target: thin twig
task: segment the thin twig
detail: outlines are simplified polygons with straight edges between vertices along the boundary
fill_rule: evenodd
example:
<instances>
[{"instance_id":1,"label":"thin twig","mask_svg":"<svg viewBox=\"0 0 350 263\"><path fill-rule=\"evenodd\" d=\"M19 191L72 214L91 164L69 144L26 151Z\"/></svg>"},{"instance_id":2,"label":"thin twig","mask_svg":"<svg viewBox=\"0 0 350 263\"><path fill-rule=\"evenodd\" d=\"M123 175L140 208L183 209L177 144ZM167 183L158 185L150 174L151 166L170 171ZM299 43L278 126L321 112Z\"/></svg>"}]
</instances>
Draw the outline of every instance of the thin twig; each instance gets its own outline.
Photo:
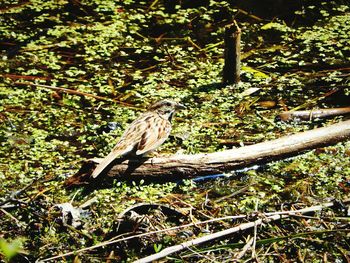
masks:
<instances>
[{"instance_id":1,"label":"thin twig","mask_svg":"<svg viewBox=\"0 0 350 263\"><path fill-rule=\"evenodd\" d=\"M147 8L147 12L148 12L160 1L158 0L154 0L151 5Z\"/></svg>"},{"instance_id":2,"label":"thin twig","mask_svg":"<svg viewBox=\"0 0 350 263\"><path fill-rule=\"evenodd\" d=\"M334 206L334 202L331 202L323 204L306 208L293 211L288 211L289 214L277 214L269 216L264 219L260 218L252 222L244 223L239 225L235 227L224 230L208 235L188 241L182 243L178 245L172 246L165 249L160 252L140 259L133 263L143 263L152 262L160 259L170 255L171 254L187 249L189 247L197 245L220 238L254 227L256 225L261 225L262 223L266 223L278 220L289 217L289 215L293 214L297 214L302 213L300 214L311 212L320 211L325 208ZM344 201L344 203L350 202L350 198L349 200Z\"/></svg>"},{"instance_id":3,"label":"thin twig","mask_svg":"<svg viewBox=\"0 0 350 263\"><path fill-rule=\"evenodd\" d=\"M151 262L155 260L163 258L169 255L183 250L190 246L197 245L214 239L219 238L244 230L254 227L255 224L259 225L265 222L270 222L289 217L291 215L298 214L302 214L312 212L320 211L325 208L334 206L334 202L329 202L323 204L293 211L284 211L269 213L265 213L262 215L267 216L263 221L263 219L259 219L253 222L244 223L232 228L221 231L205 236L192 240L188 241L176 246L169 247L160 252L150 256L144 258L137 261L135 261L139 263L144 262ZM229 219L246 218L248 215L240 215L238 216L232 216L208 220L165 229L136 235L111 241L109 240L95 245L52 257L44 259L39 259L35 262L46 262L52 260L77 254L86 251L92 250L101 247L128 240L139 237L147 236L159 233L162 233L173 230L177 230L188 227L201 224L206 224L210 222L219 221ZM350 198L342 202L346 204L350 202Z\"/></svg>"},{"instance_id":4,"label":"thin twig","mask_svg":"<svg viewBox=\"0 0 350 263\"><path fill-rule=\"evenodd\" d=\"M236 15L234 16L236 16L240 13L241 13L259 22L262 22L263 20L263 19L246 11L242 9L238 9L238 11Z\"/></svg>"},{"instance_id":5,"label":"thin twig","mask_svg":"<svg viewBox=\"0 0 350 263\"><path fill-rule=\"evenodd\" d=\"M274 127L276 126L275 122L263 116L259 111L255 111L256 115L266 122L268 123Z\"/></svg>"},{"instance_id":6,"label":"thin twig","mask_svg":"<svg viewBox=\"0 0 350 263\"><path fill-rule=\"evenodd\" d=\"M256 256L256 248L257 232L257 225L258 224L254 223L254 233L253 237L252 252L252 258L254 259L258 258ZM259 200L257 198L255 206L255 212L258 213L258 204Z\"/></svg>"},{"instance_id":7,"label":"thin twig","mask_svg":"<svg viewBox=\"0 0 350 263\"><path fill-rule=\"evenodd\" d=\"M243 193L248 190L250 186L245 186L240 189L226 196L224 196L215 200L215 203L218 203L224 200L229 199L239 194Z\"/></svg>"},{"instance_id":8,"label":"thin twig","mask_svg":"<svg viewBox=\"0 0 350 263\"><path fill-rule=\"evenodd\" d=\"M292 109L290 110L292 111L296 111L307 107L311 105L313 105L322 100L337 92L338 90L339 89L335 88L326 93L307 102Z\"/></svg>"},{"instance_id":9,"label":"thin twig","mask_svg":"<svg viewBox=\"0 0 350 263\"><path fill-rule=\"evenodd\" d=\"M0 208L5 208L1 206L13 201L17 201L16 198L18 196L28 189L29 188L35 183L44 177L44 175L41 176L37 178L34 178L31 182L19 190L12 192L10 196L4 200L0 202Z\"/></svg>"},{"instance_id":10,"label":"thin twig","mask_svg":"<svg viewBox=\"0 0 350 263\"><path fill-rule=\"evenodd\" d=\"M113 99L92 94L76 90L58 87L40 84L33 83L29 82L16 82L13 84L18 85L25 85L34 86L40 88L48 89L73 95L76 95L81 96L94 98L98 100L108 101L115 102L122 105L133 108L137 108L136 107L128 103L127 103Z\"/></svg>"},{"instance_id":11,"label":"thin twig","mask_svg":"<svg viewBox=\"0 0 350 263\"><path fill-rule=\"evenodd\" d=\"M20 225L21 221L20 223L20 220L19 220L11 214L2 208L0 208L0 211L10 218L18 225Z\"/></svg>"},{"instance_id":12,"label":"thin twig","mask_svg":"<svg viewBox=\"0 0 350 263\"><path fill-rule=\"evenodd\" d=\"M192 37L187 37L187 41L195 48L199 50L202 50L202 48L195 43L191 38Z\"/></svg>"},{"instance_id":13,"label":"thin twig","mask_svg":"<svg viewBox=\"0 0 350 263\"><path fill-rule=\"evenodd\" d=\"M116 239L116 237L114 237L108 240L92 246L84 248L74 251L48 258L44 259L39 259L35 262L39 263L48 261L60 258L69 256L74 255L78 253L95 249L101 247L110 245L116 243L129 240L135 238L152 235L155 234L162 233L175 230L179 230L185 228L202 224L205 224L213 222L226 220L239 219L245 218L248 216L244 215L239 215L235 216L229 216L220 218L216 218L204 221L192 223L160 230L139 234L127 237Z\"/></svg>"},{"instance_id":14,"label":"thin twig","mask_svg":"<svg viewBox=\"0 0 350 263\"><path fill-rule=\"evenodd\" d=\"M248 250L249 249L250 249L254 241L254 238L249 238L248 240L242 249L239 253L235 255L233 261L236 262L245 255Z\"/></svg>"},{"instance_id":15,"label":"thin twig","mask_svg":"<svg viewBox=\"0 0 350 263\"><path fill-rule=\"evenodd\" d=\"M202 254L198 252L191 248L188 248L189 250L190 251L199 258L201 257L205 259L207 259L206 263L207 262L217 262L217 261L213 259L208 256Z\"/></svg>"}]
</instances>

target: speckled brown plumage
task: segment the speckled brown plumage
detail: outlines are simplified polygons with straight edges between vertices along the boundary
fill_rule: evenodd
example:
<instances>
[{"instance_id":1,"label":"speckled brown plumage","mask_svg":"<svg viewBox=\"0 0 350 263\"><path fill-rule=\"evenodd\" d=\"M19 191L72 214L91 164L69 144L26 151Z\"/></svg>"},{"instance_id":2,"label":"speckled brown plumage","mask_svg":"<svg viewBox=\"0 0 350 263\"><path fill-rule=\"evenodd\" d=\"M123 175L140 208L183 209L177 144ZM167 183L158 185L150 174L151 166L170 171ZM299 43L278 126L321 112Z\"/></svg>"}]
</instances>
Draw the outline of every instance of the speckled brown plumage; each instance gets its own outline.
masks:
<instances>
[{"instance_id":1,"label":"speckled brown plumage","mask_svg":"<svg viewBox=\"0 0 350 263\"><path fill-rule=\"evenodd\" d=\"M133 121L123 134L118 142L112 150L95 169L92 174L94 178L106 170L107 167L118 157L128 155L145 155L160 146L169 136L171 129L171 121L175 110L183 108L185 106L175 102L167 100L163 100L156 103L151 106L148 111L140 115L137 119Z\"/></svg>"}]
</instances>

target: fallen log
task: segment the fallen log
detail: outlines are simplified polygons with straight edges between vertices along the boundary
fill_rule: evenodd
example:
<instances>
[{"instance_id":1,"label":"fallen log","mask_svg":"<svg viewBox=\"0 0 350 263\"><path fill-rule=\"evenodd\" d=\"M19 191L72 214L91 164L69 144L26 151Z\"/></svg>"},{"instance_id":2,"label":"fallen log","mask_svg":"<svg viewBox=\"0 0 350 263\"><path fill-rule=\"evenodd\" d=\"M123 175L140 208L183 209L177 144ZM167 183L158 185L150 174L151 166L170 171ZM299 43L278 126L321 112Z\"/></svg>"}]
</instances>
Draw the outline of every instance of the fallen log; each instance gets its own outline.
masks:
<instances>
[{"instance_id":1,"label":"fallen log","mask_svg":"<svg viewBox=\"0 0 350 263\"><path fill-rule=\"evenodd\" d=\"M192 155L175 155L167 157L162 157L130 159L117 159L114 165L106 176L110 178L128 179L133 180L147 178L155 178L165 180L171 180L185 178L192 178L197 176L221 173L248 166L259 163L265 163L272 160L282 159L288 157L313 149L324 146L332 145L336 143L350 138L350 119L336 124L299 133L282 137L278 139L224 151L211 153L204 153ZM94 162L90 161L83 165L79 172L66 180L65 185L68 186L83 184L102 179L99 177L94 180L89 176L96 165Z\"/></svg>"}]
</instances>

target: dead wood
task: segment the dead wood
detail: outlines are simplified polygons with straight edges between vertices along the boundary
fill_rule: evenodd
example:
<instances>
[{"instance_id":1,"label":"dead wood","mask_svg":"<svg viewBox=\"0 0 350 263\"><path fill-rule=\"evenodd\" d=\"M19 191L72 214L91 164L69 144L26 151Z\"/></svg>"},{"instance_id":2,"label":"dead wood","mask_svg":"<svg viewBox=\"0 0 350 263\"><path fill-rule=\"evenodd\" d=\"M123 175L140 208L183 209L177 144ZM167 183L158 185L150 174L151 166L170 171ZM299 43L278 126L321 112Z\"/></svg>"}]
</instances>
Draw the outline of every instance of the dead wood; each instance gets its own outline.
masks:
<instances>
[{"instance_id":1,"label":"dead wood","mask_svg":"<svg viewBox=\"0 0 350 263\"><path fill-rule=\"evenodd\" d=\"M93 98L99 100L108 101L112 101L130 108L136 108L136 107L130 104L117 100L88 93L79 91L77 90L70 89L58 87L46 85L33 83L31 82L16 82L13 84L17 85L21 85L34 86L34 87L47 89L68 94L75 95L83 97L88 97Z\"/></svg>"},{"instance_id":2,"label":"dead wood","mask_svg":"<svg viewBox=\"0 0 350 263\"><path fill-rule=\"evenodd\" d=\"M163 258L173 253L182 251L192 246L200 245L206 242L226 237L239 232L262 224L267 223L294 216L312 213L328 208L334 207L335 205L339 205L338 201L331 202L323 203L322 204L304 208L297 210L281 211L265 213L258 213L247 215L228 216L219 218L214 218L209 220L192 223L154 231L134 235L126 237L120 237L120 235L109 240L101 242L91 246L43 259L38 259L37 262L46 262L84 252L93 250L97 248L103 247L133 239L171 231L178 231L185 228L219 221L247 218L252 218L258 215L263 216L254 221L243 223L231 228L220 231L185 242L179 245L172 246L165 249L158 253L142 258L134 262L151 262L154 260ZM350 198L340 202L345 205L350 202ZM348 229L334 230L327 230L330 231L349 231Z\"/></svg>"},{"instance_id":3,"label":"dead wood","mask_svg":"<svg viewBox=\"0 0 350 263\"><path fill-rule=\"evenodd\" d=\"M278 115L279 119L283 121L298 120L305 120L307 121L312 120L318 118L324 118L342 115L350 114L350 107L342 107L344 108L339 108L319 109L312 110L298 111L290 111L282 112L282 113Z\"/></svg>"},{"instance_id":4,"label":"dead wood","mask_svg":"<svg viewBox=\"0 0 350 263\"><path fill-rule=\"evenodd\" d=\"M225 84L232 84L240 82L240 66L241 56L240 52L241 30L235 20L233 23L226 26L225 29L225 38L224 36L225 49L224 53L225 61L223 72L223 78Z\"/></svg>"},{"instance_id":5,"label":"dead wood","mask_svg":"<svg viewBox=\"0 0 350 263\"><path fill-rule=\"evenodd\" d=\"M312 130L290 135L274 140L224 151L211 153L204 153L192 155L175 155L167 157L161 157L137 159L117 159L108 173L107 176L111 178L128 179L136 180L134 179L150 178L166 180L171 180L185 178L192 178L197 176L214 174L226 172L239 168L292 156L308 150L330 145L346 140L350 138L350 119L327 127L317 128ZM82 184L88 184L94 181L90 177L91 172L96 165L92 160L83 165L78 173L66 180L65 185L70 186ZM100 180L105 176L100 176L95 180Z\"/></svg>"},{"instance_id":6,"label":"dead wood","mask_svg":"<svg viewBox=\"0 0 350 263\"><path fill-rule=\"evenodd\" d=\"M233 234L258 226L285 218L295 215L302 214L306 214L312 212L321 211L325 208L327 208L335 206L336 202L330 202L319 205L309 207L302 209L277 213L271 213L272 215L265 214L265 218L260 218L254 221L241 224L232 228L227 229L220 231L184 242L180 244L165 248L160 252L137 260L133 263L143 263L154 262L170 255L190 248L197 245L200 245L206 242L215 240L226 237ZM348 231L348 229L341 229L337 231ZM344 203L348 203L350 201L345 199Z\"/></svg>"}]
</instances>

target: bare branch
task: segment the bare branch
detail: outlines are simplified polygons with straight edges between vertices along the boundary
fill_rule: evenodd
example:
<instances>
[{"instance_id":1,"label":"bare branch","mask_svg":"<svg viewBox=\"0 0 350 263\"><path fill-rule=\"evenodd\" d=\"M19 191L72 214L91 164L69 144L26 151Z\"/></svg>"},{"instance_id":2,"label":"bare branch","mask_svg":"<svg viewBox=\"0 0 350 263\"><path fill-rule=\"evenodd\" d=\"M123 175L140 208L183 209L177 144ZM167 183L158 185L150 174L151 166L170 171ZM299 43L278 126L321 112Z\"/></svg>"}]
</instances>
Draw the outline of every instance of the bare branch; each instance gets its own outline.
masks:
<instances>
[{"instance_id":1,"label":"bare branch","mask_svg":"<svg viewBox=\"0 0 350 263\"><path fill-rule=\"evenodd\" d=\"M274 140L220 152L208 153L204 153L193 155L176 155L168 157L147 158L139 159L117 159L107 175L111 178L116 178L130 180L135 180L145 178L155 178L165 180L171 180L183 178L192 178L198 176L217 174L248 166L259 163L264 163L273 160L281 159L298 154L305 151L319 147L331 145L350 138L350 120L340 123L287 136ZM96 182L97 179L101 180L100 176L94 181L90 176L92 170L93 170L96 163L90 162L84 164L78 173L66 180L65 185L70 186L82 184L87 184L90 182Z\"/></svg>"}]
</instances>

